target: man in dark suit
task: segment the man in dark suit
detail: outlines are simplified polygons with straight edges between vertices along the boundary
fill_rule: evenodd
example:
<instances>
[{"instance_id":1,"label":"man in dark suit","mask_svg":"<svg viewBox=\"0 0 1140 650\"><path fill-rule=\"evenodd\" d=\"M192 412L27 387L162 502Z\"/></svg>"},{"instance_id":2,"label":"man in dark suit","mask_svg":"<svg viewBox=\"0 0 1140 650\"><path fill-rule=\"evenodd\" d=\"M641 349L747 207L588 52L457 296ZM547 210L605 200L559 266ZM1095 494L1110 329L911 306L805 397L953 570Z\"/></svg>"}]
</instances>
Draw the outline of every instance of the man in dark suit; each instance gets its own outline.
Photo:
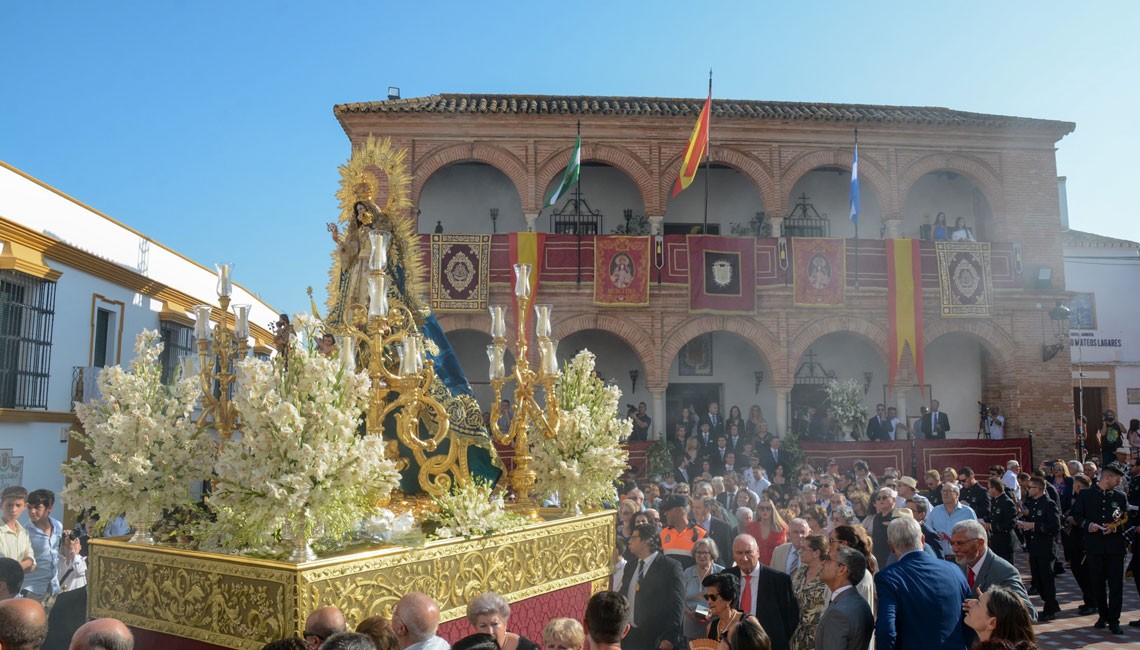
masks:
<instances>
[{"instance_id":1,"label":"man in dark suit","mask_svg":"<svg viewBox=\"0 0 1140 650\"><path fill-rule=\"evenodd\" d=\"M1054 544L1060 529L1060 517L1057 503L1046 495L1046 483L1043 478L1034 476L1029 481L1027 490L1029 494L1023 503L1024 513L1016 524L1026 536L1031 574L1035 585L1044 603L1044 609L1037 619L1043 622L1052 621L1061 610L1056 595L1054 568Z\"/></svg>"},{"instance_id":2,"label":"man in dark suit","mask_svg":"<svg viewBox=\"0 0 1140 650\"><path fill-rule=\"evenodd\" d=\"M921 423L921 429L927 439L945 439L950 426L947 414L939 410L940 404L937 400L932 400L929 413L923 415Z\"/></svg>"},{"instance_id":3,"label":"man in dark suit","mask_svg":"<svg viewBox=\"0 0 1140 650\"><path fill-rule=\"evenodd\" d=\"M1037 610L1030 600L1018 570L988 548L988 535L983 525L977 520L966 520L953 525L951 535L951 547L954 552L956 561L966 576L971 595L982 592L995 585L1004 587L1015 593L1025 605L1032 620L1037 620Z\"/></svg>"},{"instance_id":4,"label":"man in dark suit","mask_svg":"<svg viewBox=\"0 0 1140 650\"><path fill-rule=\"evenodd\" d=\"M711 402L708 407L708 412L701 420L702 424L707 422L710 426L709 431L711 436L714 437L725 432L724 417L719 414L719 406L717 402Z\"/></svg>"},{"instance_id":5,"label":"man in dark suit","mask_svg":"<svg viewBox=\"0 0 1140 650\"><path fill-rule=\"evenodd\" d=\"M890 440L890 431L891 427L886 415L886 409L884 404L876 404L876 415L869 419L866 428L866 439L869 441L886 441Z\"/></svg>"},{"instance_id":6,"label":"man in dark suit","mask_svg":"<svg viewBox=\"0 0 1140 650\"><path fill-rule=\"evenodd\" d=\"M711 495L701 490L701 484L694 495L692 503L692 513L695 523L707 532L706 536L712 539L716 545L723 564L728 567L730 563L725 557L734 537L732 526L727 522L712 516L711 505L716 502ZM707 492L711 492L710 486Z\"/></svg>"},{"instance_id":7,"label":"man in dark suit","mask_svg":"<svg viewBox=\"0 0 1140 650\"><path fill-rule=\"evenodd\" d=\"M788 650L790 639L799 623L800 611L789 576L764 566L760 562L758 545L755 538L745 533L736 537L733 543L733 557L736 565L725 572L734 575L740 580L741 593L737 608L756 617L770 637L772 650Z\"/></svg>"},{"instance_id":8,"label":"man in dark suit","mask_svg":"<svg viewBox=\"0 0 1140 650\"><path fill-rule=\"evenodd\" d=\"M87 620L87 586L60 593L49 613L47 636L42 646L42 650L67 650L74 634Z\"/></svg>"},{"instance_id":9,"label":"man in dark suit","mask_svg":"<svg viewBox=\"0 0 1140 650\"><path fill-rule=\"evenodd\" d=\"M622 650L673 650L682 648L684 642L681 624L684 613L684 589L681 565L661 552L658 534L654 526L644 524L634 527L629 540L628 548L637 558L638 562L628 562L623 573L621 593L626 596L632 611L631 629L622 642Z\"/></svg>"},{"instance_id":10,"label":"man in dark suit","mask_svg":"<svg viewBox=\"0 0 1140 650\"><path fill-rule=\"evenodd\" d=\"M878 616L875 629L877 648L897 648L901 650L963 650L966 646L963 633L962 606L970 594L966 578L960 568L926 554L920 524L912 518L901 516L888 525L888 543L897 561L875 573L874 580L878 601Z\"/></svg>"},{"instance_id":11,"label":"man in dark suit","mask_svg":"<svg viewBox=\"0 0 1140 650\"><path fill-rule=\"evenodd\" d=\"M735 423L729 426L726 436L728 450L734 453L739 457L742 453L745 444L753 441L752 438L740 430L740 426Z\"/></svg>"},{"instance_id":12,"label":"man in dark suit","mask_svg":"<svg viewBox=\"0 0 1140 650\"><path fill-rule=\"evenodd\" d=\"M786 460L780 450L781 444L781 439L777 436L773 434L770 439L769 445L758 452L759 461L761 466L767 472L769 480L772 480L775 475L776 467L786 462Z\"/></svg>"},{"instance_id":13,"label":"man in dark suit","mask_svg":"<svg viewBox=\"0 0 1140 650\"><path fill-rule=\"evenodd\" d=\"M711 426L708 421L702 420L699 426L699 430L696 436L700 446L698 455L702 456L706 454L715 447L715 443L716 437L712 430Z\"/></svg>"},{"instance_id":14,"label":"man in dark suit","mask_svg":"<svg viewBox=\"0 0 1140 650\"><path fill-rule=\"evenodd\" d=\"M866 559L862 553L852 548L841 546L824 563L820 577L831 591L831 601L820 620L815 637L815 650L865 650L869 647L875 621L869 605L854 587L863 579L866 571Z\"/></svg>"}]
</instances>

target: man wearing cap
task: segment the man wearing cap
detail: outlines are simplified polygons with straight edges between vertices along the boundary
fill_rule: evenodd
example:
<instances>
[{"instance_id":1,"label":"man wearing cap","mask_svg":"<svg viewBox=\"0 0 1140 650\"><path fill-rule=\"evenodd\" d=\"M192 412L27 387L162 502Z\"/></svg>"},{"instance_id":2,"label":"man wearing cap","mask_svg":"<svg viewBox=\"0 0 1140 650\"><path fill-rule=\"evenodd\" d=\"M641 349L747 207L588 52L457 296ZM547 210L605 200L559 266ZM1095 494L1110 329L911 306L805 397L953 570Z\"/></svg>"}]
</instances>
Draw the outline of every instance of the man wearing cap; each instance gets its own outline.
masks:
<instances>
[{"instance_id":1,"label":"man wearing cap","mask_svg":"<svg viewBox=\"0 0 1140 650\"><path fill-rule=\"evenodd\" d=\"M689 523L690 500L688 496L681 494L674 494L666 497L662 502L661 513L665 520L665 525L660 532L660 544L662 552L667 556L677 561L684 570L695 564L695 560L691 554L694 543L707 535L707 531L698 525Z\"/></svg>"},{"instance_id":2,"label":"man wearing cap","mask_svg":"<svg viewBox=\"0 0 1140 650\"><path fill-rule=\"evenodd\" d=\"M1084 542L1090 589L1096 597L1099 615L1095 627L1099 629L1107 627L1115 634L1123 634L1119 622L1122 605L1124 562L1126 543L1123 533L1124 527L1117 522L1127 521L1127 497L1116 489L1120 483L1124 473L1120 465L1108 464L1102 470L1096 486L1081 491L1074 499L1072 515L1077 525L1086 533Z\"/></svg>"}]
</instances>

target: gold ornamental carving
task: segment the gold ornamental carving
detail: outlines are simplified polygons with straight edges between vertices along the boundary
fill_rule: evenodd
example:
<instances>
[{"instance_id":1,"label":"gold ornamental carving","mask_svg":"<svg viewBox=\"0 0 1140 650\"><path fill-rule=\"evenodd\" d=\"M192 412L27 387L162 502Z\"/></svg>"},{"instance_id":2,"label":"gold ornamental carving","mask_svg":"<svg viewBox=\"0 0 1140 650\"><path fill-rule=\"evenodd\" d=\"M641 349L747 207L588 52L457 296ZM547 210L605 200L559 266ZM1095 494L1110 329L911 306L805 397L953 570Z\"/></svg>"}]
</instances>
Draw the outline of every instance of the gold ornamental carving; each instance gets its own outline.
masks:
<instances>
[{"instance_id":1,"label":"gold ornamental carving","mask_svg":"<svg viewBox=\"0 0 1140 650\"><path fill-rule=\"evenodd\" d=\"M536 523L515 531L478 539L436 541L414 548L392 546L361 550L302 564L228 556L162 547L143 547L116 540L92 540L90 566L89 616L114 616L132 626L233 648L257 650L268 641L301 633L306 614L321 605L334 604L341 608L351 626L373 614L388 614L401 596L412 590L430 594L440 602L443 622L464 617L467 600L480 593L494 591L515 602L579 584L590 584L592 591L607 583L612 573L612 549L615 542L615 512L606 511Z\"/></svg>"}]
</instances>

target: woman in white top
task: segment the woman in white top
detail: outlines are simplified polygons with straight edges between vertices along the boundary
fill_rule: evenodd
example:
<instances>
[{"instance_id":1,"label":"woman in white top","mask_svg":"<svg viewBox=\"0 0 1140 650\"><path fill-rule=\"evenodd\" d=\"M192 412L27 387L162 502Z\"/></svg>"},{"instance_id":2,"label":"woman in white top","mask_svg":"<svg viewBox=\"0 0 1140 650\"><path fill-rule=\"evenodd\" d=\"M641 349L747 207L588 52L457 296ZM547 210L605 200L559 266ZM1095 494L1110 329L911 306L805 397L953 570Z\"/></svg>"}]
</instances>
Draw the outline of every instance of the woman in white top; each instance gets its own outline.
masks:
<instances>
[{"instance_id":1,"label":"woman in white top","mask_svg":"<svg viewBox=\"0 0 1140 650\"><path fill-rule=\"evenodd\" d=\"M951 241L960 242L964 241L969 242L976 242L972 229L968 228L964 218L959 216L956 220L954 228L951 232L950 237Z\"/></svg>"}]
</instances>

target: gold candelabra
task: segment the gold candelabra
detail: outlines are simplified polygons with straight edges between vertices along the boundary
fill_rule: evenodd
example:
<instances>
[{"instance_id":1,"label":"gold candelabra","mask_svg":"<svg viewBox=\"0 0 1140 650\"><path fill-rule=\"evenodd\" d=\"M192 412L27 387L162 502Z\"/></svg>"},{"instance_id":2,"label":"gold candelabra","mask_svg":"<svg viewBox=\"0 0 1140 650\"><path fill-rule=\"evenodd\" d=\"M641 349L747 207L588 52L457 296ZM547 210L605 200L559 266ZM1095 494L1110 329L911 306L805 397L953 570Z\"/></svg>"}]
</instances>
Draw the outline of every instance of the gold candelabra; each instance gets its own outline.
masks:
<instances>
[{"instance_id":1,"label":"gold candelabra","mask_svg":"<svg viewBox=\"0 0 1140 650\"><path fill-rule=\"evenodd\" d=\"M199 364L198 374L202 392L202 410L197 425L204 427L212 423L222 440L229 440L238 426L238 415L230 397L232 385L236 378L236 363L247 355L249 330L248 320L250 305L242 304L234 305L234 328L230 330L228 318L232 291L231 273L233 264L216 265L218 273L217 292L222 315L221 322L211 328L212 307L208 305L195 306L196 321L195 334L197 341Z\"/></svg>"},{"instance_id":2,"label":"gold candelabra","mask_svg":"<svg viewBox=\"0 0 1140 650\"><path fill-rule=\"evenodd\" d=\"M491 408L490 429L496 442L506 446L513 445L515 450L514 462L515 466L509 477L510 484L520 499L525 499L533 490L536 480L536 473L530 466L533 459L529 451L528 430L532 426L548 440L556 435L559 421L558 401L553 388L560 374L556 357L557 341L550 339L552 304L535 305L536 324L535 331L540 357L538 371L531 370L528 355L528 336L526 330L526 316L533 301L530 282L531 264L514 264L516 281L514 289L517 303L516 361L510 379L505 372L506 334L505 308L501 306L490 306L492 343L487 348L490 382L495 393ZM509 381L514 381L514 413L510 420L507 432L503 432L499 424L502 388ZM535 390L540 386L545 390L545 411L535 398Z\"/></svg>"},{"instance_id":3,"label":"gold candelabra","mask_svg":"<svg viewBox=\"0 0 1140 650\"><path fill-rule=\"evenodd\" d=\"M451 466L457 453L457 445L450 445L447 458L428 461L427 454L432 453L449 437L450 418L445 406L431 392L435 379L434 362L428 358L424 340L418 331L414 312L405 304L390 304L386 271L391 232L369 231L370 247L367 304L351 303L346 310L346 316L337 331L340 360L344 367L355 371L359 364L367 370L371 381L370 395L366 415L366 431L372 435L383 435L385 419L391 414L394 420L397 439L411 450L421 469L418 483L426 492L437 494L447 489L447 482L440 483L432 468ZM425 438L419 435L425 412L434 414L434 430ZM390 442L388 454L399 461L398 452Z\"/></svg>"}]
</instances>

